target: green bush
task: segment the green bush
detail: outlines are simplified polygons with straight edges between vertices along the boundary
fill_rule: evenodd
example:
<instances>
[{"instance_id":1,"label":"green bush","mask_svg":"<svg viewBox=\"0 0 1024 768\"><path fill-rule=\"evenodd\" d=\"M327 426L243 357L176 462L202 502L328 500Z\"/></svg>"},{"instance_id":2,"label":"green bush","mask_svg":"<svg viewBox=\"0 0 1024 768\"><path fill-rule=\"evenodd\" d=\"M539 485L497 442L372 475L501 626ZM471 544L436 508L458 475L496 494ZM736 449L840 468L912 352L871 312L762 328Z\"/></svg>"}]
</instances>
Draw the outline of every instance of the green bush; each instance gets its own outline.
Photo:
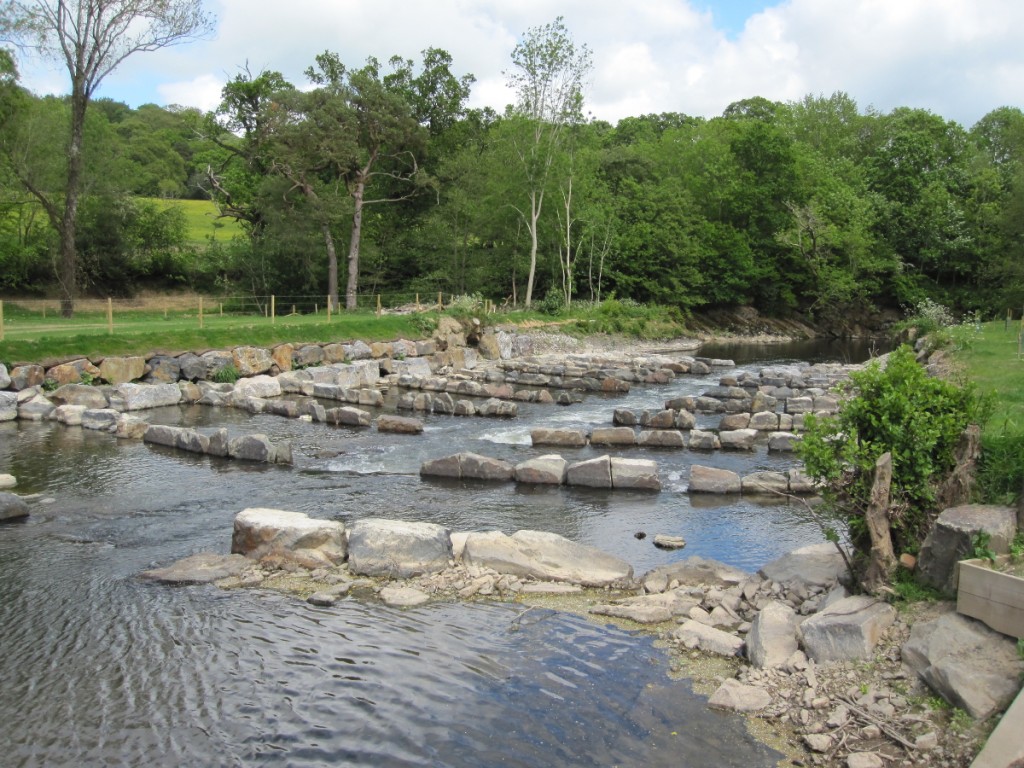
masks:
<instances>
[{"instance_id":1,"label":"green bush","mask_svg":"<svg viewBox=\"0 0 1024 768\"><path fill-rule=\"evenodd\" d=\"M851 542L861 553L871 549L864 518L869 503L875 463L884 452L891 452L893 469L889 517L896 551L916 551L936 513L935 489L954 467L954 452L963 431L971 423L983 423L988 401L978 396L972 386L961 386L928 376L908 346L902 346L890 355L884 368L876 361L851 375L853 392L836 416L824 418L809 416L799 453L810 476L822 484L824 496L848 522Z\"/></svg>"}]
</instances>

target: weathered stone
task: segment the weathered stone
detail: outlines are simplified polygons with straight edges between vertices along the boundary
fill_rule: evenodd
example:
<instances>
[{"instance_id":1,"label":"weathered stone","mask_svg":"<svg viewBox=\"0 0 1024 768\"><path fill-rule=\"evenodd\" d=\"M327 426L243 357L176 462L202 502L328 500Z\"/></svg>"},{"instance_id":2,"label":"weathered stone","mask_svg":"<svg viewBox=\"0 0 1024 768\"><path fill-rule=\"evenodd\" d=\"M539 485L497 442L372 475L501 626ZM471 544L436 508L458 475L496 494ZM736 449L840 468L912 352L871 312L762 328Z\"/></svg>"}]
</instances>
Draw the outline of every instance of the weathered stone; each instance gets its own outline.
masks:
<instances>
[{"instance_id":1,"label":"weathered stone","mask_svg":"<svg viewBox=\"0 0 1024 768\"><path fill-rule=\"evenodd\" d=\"M751 418L750 413L732 413L724 415L720 420L719 425L719 430L730 431L744 429L748 428Z\"/></svg>"},{"instance_id":2,"label":"weathered stone","mask_svg":"<svg viewBox=\"0 0 1024 768\"><path fill-rule=\"evenodd\" d=\"M883 632L893 623L896 617L895 609L890 605L866 596L856 596L843 599L805 620L801 625L804 649L809 658L818 663L849 660L870 657Z\"/></svg>"},{"instance_id":3,"label":"weathered stone","mask_svg":"<svg viewBox=\"0 0 1024 768\"><path fill-rule=\"evenodd\" d=\"M571 429L558 429L538 428L531 430L531 441L534 446L582 447L587 444L586 434L583 430Z\"/></svg>"},{"instance_id":4,"label":"weathered stone","mask_svg":"<svg viewBox=\"0 0 1024 768\"><path fill-rule=\"evenodd\" d=\"M654 546L661 549L672 550L680 549L686 547L686 542L684 538L680 536L675 536L664 534L656 534L653 540Z\"/></svg>"},{"instance_id":5,"label":"weathered stone","mask_svg":"<svg viewBox=\"0 0 1024 768\"><path fill-rule=\"evenodd\" d=\"M302 513L266 508L246 508L236 515L234 522L231 551L249 558L279 564L290 563L306 568L315 568L335 565L344 561L346 554L345 528L341 522L311 518Z\"/></svg>"},{"instance_id":6,"label":"weathered stone","mask_svg":"<svg viewBox=\"0 0 1024 768\"><path fill-rule=\"evenodd\" d=\"M714 468L695 464L690 467L689 492L694 493L701 493L724 494L741 492L741 480L738 474L729 470ZM691 435L691 448L692 446L692 433Z\"/></svg>"},{"instance_id":7,"label":"weathered stone","mask_svg":"<svg viewBox=\"0 0 1024 768\"><path fill-rule=\"evenodd\" d=\"M762 577L784 584L800 584L805 590L823 591L848 578L848 570L842 555L833 543L825 542L799 548L788 553L765 565L759 572Z\"/></svg>"},{"instance_id":8,"label":"weathered stone","mask_svg":"<svg viewBox=\"0 0 1024 768\"><path fill-rule=\"evenodd\" d=\"M87 409L85 405L77 405L65 404L56 407L53 413L53 419L63 424L70 426L81 426L83 415Z\"/></svg>"},{"instance_id":9,"label":"weathered stone","mask_svg":"<svg viewBox=\"0 0 1024 768\"><path fill-rule=\"evenodd\" d=\"M689 448L692 450L718 450L721 446L718 435L712 432L696 429L691 429L689 437Z\"/></svg>"},{"instance_id":10,"label":"weathered stone","mask_svg":"<svg viewBox=\"0 0 1024 768\"><path fill-rule=\"evenodd\" d=\"M231 353L232 357L232 364L240 376L247 377L266 373L270 370L274 362L269 350L261 347L241 346L233 349Z\"/></svg>"},{"instance_id":11,"label":"weathered stone","mask_svg":"<svg viewBox=\"0 0 1024 768\"><path fill-rule=\"evenodd\" d=\"M10 520L23 518L29 516L30 512L30 508L25 501L15 494L6 492L0 492L0 521Z\"/></svg>"},{"instance_id":12,"label":"weathered stone","mask_svg":"<svg viewBox=\"0 0 1024 768\"><path fill-rule=\"evenodd\" d=\"M485 333L480 337L477 348L482 357L487 360L496 360L501 359L501 348L498 337L492 333Z\"/></svg>"},{"instance_id":13,"label":"weathered stone","mask_svg":"<svg viewBox=\"0 0 1024 768\"><path fill-rule=\"evenodd\" d=\"M661 491L661 486L657 464L652 460L612 457L610 461L611 477L611 487L618 489L631 489Z\"/></svg>"},{"instance_id":14,"label":"weathered stone","mask_svg":"<svg viewBox=\"0 0 1024 768\"><path fill-rule=\"evenodd\" d=\"M252 565L252 561L240 554L225 555L208 552L204 552L185 558L165 567L148 570L141 573L141 577L161 582L176 584L202 584L240 575L244 570Z\"/></svg>"},{"instance_id":15,"label":"weathered stone","mask_svg":"<svg viewBox=\"0 0 1024 768\"><path fill-rule=\"evenodd\" d=\"M18 391L24 390L32 387L41 386L45 380L45 371L42 366L34 364L15 366L10 369L9 373L10 381L9 385L11 389Z\"/></svg>"},{"instance_id":16,"label":"weathered stone","mask_svg":"<svg viewBox=\"0 0 1024 768\"><path fill-rule=\"evenodd\" d=\"M228 455L235 459L259 462L274 463L276 459L276 448L265 435L258 434L240 436L230 440L228 444Z\"/></svg>"},{"instance_id":17,"label":"weathered stone","mask_svg":"<svg viewBox=\"0 0 1024 768\"><path fill-rule=\"evenodd\" d=\"M386 576L392 578L405 578L444 570L453 556L450 531L442 526L430 523L398 521L374 518L366 518L353 523L348 533L348 550L349 568L353 573L370 576Z\"/></svg>"},{"instance_id":18,"label":"weathered stone","mask_svg":"<svg viewBox=\"0 0 1024 768\"><path fill-rule=\"evenodd\" d=\"M277 373L291 371L293 364L294 346L289 343L283 343L276 346L271 350L272 370L276 369Z\"/></svg>"},{"instance_id":19,"label":"weathered stone","mask_svg":"<svg viewBox=\"0 0 1024 768\"><path fill-rule=\"evenodd\" d=\"M16 477L14 475L7 473L0 473L0 490L7 490L16 487L17 483Z\"/></svg>"},{"instance_id":20,"label":"weathered stone","mask_svg":"<svg viewBox=\"0 0 1024 768\"><path fill-rule=\"evenodd\" d=\"M363 341L358 340L348 344L344 345L345 359L354 361L370 359L373 356L371 347Z\"/></svg>"},{"instance_id":21,"label":"weathered stone","mask_svg":"<svg viewBox=\"0 0 1024 768\"><path fill-rule=\"evenodd\" d=\"M722 448L737 450L753 450L757 434L756 430L750 429L741 429L737 430L728 430L719 432L719 438Z\"/></svg>"},{"instance_id":22,"label":"weathered stone","mask_svg":"<svg viewBox=\"0 0 1024 768\"><path fill-rule=\"evenodd\" d=\"M779 429L779 418L777 414L769 412L759 412L752 415L749 421L749 428L762 432L773 432Z\"/></svg>"},{"instance_id":23,"label":"weathered stone","mask_svg":"<svg viewBox=\"0 0 1024 768\"><path fill-rule=\"evenodd\" d=\"M455 478L461 478L461 462L459 453L448 456L425 461L421 466L420 471L420 476L429 476Z\"/></svg>"},{"instance_id":24,"label":"weathered stone","mask_svg":"<svg viewBox=\"0 0 1024 768\"><path fill-rule=\"evenodd\" d=\"M591 431L589 439L592 446L617 446L634 445L636 441L636 435L633 429L629 427L614 427L610 428L596 428Z\"/></svg>"},{"instance_id":25,"label":"weathered stone","mask_svg":"<svg viewBox=\"0 0 1024 768\"><path fill-rule=\"evenodd\" d=\"M303 368L317 365L324 361L324 349L318 344L307 344L292 350L292 368Z\"/></svg>"},{"instance_id":26,"label":"weathered stone","mask_svg":"<svg viewBox=\"0 0 1024 768\"><path fill-rule=\"evenodd\" d=\"M778 472L763 471L753 473L742 478L741 485L743 494L778 496L788 494L788 477L784 473Z\"/></svg>"},{"instance_id":27,"label":"weathered stone","mask_svg":"<svg viewBox=\"0 0 1024 768\"><path fill-rule=\"evenodd\" d=\"M733 678L727 678L717 690L709 697L708 706L715 709L738 712L753 712L763 710L771 704L771 695L762 687L750 685L745 685Z\"/></svg>"},{"instance_id":28,"label":"weathered stone","mask_svg":"<svg viewBox=\"0 0 1024 768\"><path fill-rule=\"evenodd\" d=\"M26 400L18 403L17 410L17 418L32 421L43 421L51 418L55 408L52 402L46 397L40 393L36 393Z\"/></svg>"},{"instance_id":29,"label":"weathered stone","mask_svg":"<svg viewBox=\"0 0 1024 768\"><path fill-rule=\"evenodd\" d=\"M697 648L706 652L729 657L741 655L744 645L743 640L736 636L694 620L690 619L673 632L673 636L686 647L690 649Z\"/></svg>"},{"instance_id":30,"label":"weathered stone","mask_svg":"<svg viewBox=\"0 0 1024 768\"><path fill-rule=\"evenodd\" d=\"M637 445L644 447L673 448L681 448L685 446L685 440L681 431L669 429L658 429L656 430L641 430L637 436Z\"/></svg>"},{"instance_id":31,"label":"weathered stone","mask_svg":"<svg viewBox=\"0 0 1024 768\"><path fill-rule=\"evenodd\" d=\"M0 390L8 389L12 382L7 368L4 363L0 363Z\"/></svg>"},{"instance_id":32,"label":"weathered stone","mask_svg":"<svg viewBox=\"0 0 1024 768\"><path fill-rule=\"evenodd\" d=\"M813 399L810 397L790 397L786 399L785 412L789 414L804 414L813 412Z\"/></svg>"},{"instance_id":33,"label":"weathered stone","mask_svg":"<svg viewBox=\"0 0 1024 768\"><path fill-rule=\"evenodd\" d=\"M59 385L79 383L85 380L100 378L100 369L86 359L82 358L71 362L54 366L46 371L46 379L54 382Z\"/></svg>"},{"instance_id":34,"label":"weathered stone","mask_svg":"<svg viewBox=\"0 0 1024 768\"><path fill-rule=\"evenodd\" d=\"M521 462L514 469L514 478L517 482L531 484L547 484L560 485L566 481L568 462L558 454L548 454Z\"/></svg>"},{"instance_id":35,"label":"weathered stone","mask_svg":"<svg viewBox=\"0 0 1024 768\"><path fill-rule=\"evenodd\" d=\"M997 554L1006 554L1017 530L1017 514L1015 509L1005 506L970 504L946 509L939 515L921 547L918 560L917 578L923 583L950 594L955 590L956 562L972 556L975 537L981 532L989 535L988 547Z\"/></svg>"},{"instance_id":36,"label":"weathered stone","mask_svg":"<svg viewBox=\"0 0 1024 768\"><path fill-rule=\"evenodd\" d=\"M471 533L467 538L463 553L463 561L466 565L492 569L500 573L548 581L565 581L586 586L599 587L630 580L632 576L632 567L626 562L593 547L577 543L553 533L534 531L518 531L510 537L498 531L483 533Z\"/></svg>"},{"instance_id":37,"label":"weathered stone","mask_svg":"<svg viewBox=\"0 0 1024 768\"><path fill-rule=\"evenodd\" d=\"M128 382L117 386L114 391L115 395L111 397L111 405L115 407L115 399L119 399L117 406L122 410L128 411L141 410L178 404L181 399L181 392L176 383L154 384L141 384Z\"/></svg>"},{"instance_id":38,"label":"weathered stone","mask_svg":"<svg viewBox=\"0 0 1024 768\"><path fill-rule=\"evenodd\" d=\"M117 422L121 412L115 410L106 408L97 408L93 409L87 409L82 413L81 420L81 426L86 429L113 432L116 428Z\"/></svg>"},{"instance_id":39,"label":"weathered stone","mask_svg":"<svg viewBox=\"0 0 1024 768\"><path fill-rule=\"evenodd\" d=\"M209 437L190 428L180 429L176 436L175 447L188 452L206 454L209 449Z\"/></svg>"},{"instance_id":40,"label":"weathered stone","mask_svg":"<svg viewBox=\"0 0 1024 768\"><path fill-rule=\"evenodd\" d=\"M382 588L379 593L381 600L388 605L395 607L413 607L424 604L430 601L430 596L425 592L414 587L404 586L389 585Z\"/></svg>"},{"instance_id":41,"label":"weathered stone","mask_svg":"<svg viewBox=\"0 0 1024 768\"><path fill-rule=\"evenodd\" d=\"M396 433L403 434L421 434L424 429L424 425L422 421L418 419L408 418L398 416L383 414L377 418L376 424L378 432Z\"/></svg>"},{"instance_id":42,"label":"weathered stone","mask_svg":"<svg viewBox=\"0 0 1024 768\"><path fill-rule=\"evenodd\" d=\"M751 629L747 636L747 656L753 666L760 668L783 666L798 648L797 635L798 618L794 610L789 606L777 601L771 601L760 610L752 622Z\"/></svg>"},{"instance_id":43,"label":"weathered stone","mask_svg":"<svg viewBox=\"0 0 1024 768\"><path fill-rule=\"evenodd\" d=\"M648 414L645 410L644 415L646 417L641 419L642 426L649 429L672 429L676 427L676 411L669 409Z\"/></svg>"},{"instance_id":44,"label":"weathered stone","mask_svg":"<svg viewBox=\"0 0 1024 768\"><path fill-rule=\"evenodd\" d=\"M147 425L143 435L143 441L147 443L172 447L176 447L177 443L177 437L182 428L168 425Z\"/></svg>"},{"instance_id":45,"label":"weathered stone","mask_svg":"<svg viewBox=\"0 0 1024 768\"><path fill-rule=\"evenodd\" d=\"M115 434L118 438L125 439L129 439L142 440L149 425L145 420L137 416L126 414L120 414L115 429Z\"/></svg>"},{"instance_id":46,"label":"weathered stone","mask_svg":"<svg viewBox=\"0 0 1024 768\"><path fill-rule=\"evenodd\" d=\"M372 422L372 417L370 413L361 409L349 406L342 406L344 407L333 408L325 410L322 421L333 425L356 426L364 427L369 426Z\"/></svg>"},{"instance_id":47,"label":"weathered stone","mask_svg":"<svg viewBox=\"0 0 1024 768\"><path fill-rule=\"evenodd\" d=\"M239 379L233 384L232 399L237 400L248 397L268 398L280 396L283 392L280 383L276 377L262 374Z\"/></svg>"},{"instance_id":48,"label":"weathered stone","mask_svg":"<svg viewBox=\"0 0 1024 768\"><path fill-rule=\"evenodd\" d=\"M148 372L145 378L146 382L151 383L176 383L181 376L181 371L179 359L175 357L164 355L155 355L147 361Z\"/></svg>"},{"instance_id":49,"label":"weathered stone","mask_svg":"<svg viewBox=\"0 0 1024 768\"><path fill-rule=\"evenodd\" d=\"M611 461L609 456L605 455L597 458L578 462L570 464L567 470L567 477L566 481L568 485L601 488L612 488Z\"/></svg>"},{"instance_id":50,"label":"weathered stone","mask_svg":"<svg viewBox=\"0 0 1024 768\"><path fill-rule=\"evenodd\" d=\"M1007 707L1017 694L1024 664L1017 653L1015 640L989 629L978 621L950 612L935 620L914 623L909 641L902 648L902 660L948 702L967 711L972 717L983 719Z\"/></svg>"},{"instance_id":51,"label":"weathered stone","mask_svg":"<svg viewBox=\"0 0 1024 768\"><path fill-rule=\"evenodd\" d=\"M206 362L199 356L190 352L178 356L177 361L179 368L179 378L183 380L194 381L205 379L206 375Z\"/></svg>"},{"instance_id":52,"label":"weathered stone","mask_svg":"<svg viewBox=\"0 0 1024 768\"><path fill-rule=\"evenodd\" d=\"M796 445L799 441L799 437L791 432L778 431L769 433L768 444L768 450L774 452L790 452L794 450Z\"/></svg>"},{"instance_id":53,"label":"weathered stone","mask_svg":"<svg viewBox=\"0 0 1024 768\"><path fill-rule=\"evenodd\" d=\"M99 366L100 377L105 381L114 385L142 378L146 372L146 360L140 356L130 357L108 357L103 359Z\"/></svg>"},{"instance_id":54,"label":"weathered stone","mask_svg":"<svg viewBox=\"0 0 1024 768\"><path fill-rule=\"evenodd\" d=\"M878 753L872 752L854 752L847 755L846 768L884 768L885 764L884 760Z\"/></svg>"},{"instance_id":55,"label":"weathered stone","mask_svg":"<svg viewBox=\"0 0 1024 768\"><path fill-rule=\"evenodd\" d=\"M671 582L692 586L703 585L721 587L732 587L744 583L750 579L750 574L721 562L697 556L692 556L670 564L659 566L649 571L643 578L644 588L649 592L663 592Z\"/></svg>"},{"instance_id":56,"label":"weathered stone","mask_svg":"<svg viewBox=\"0 0 1024 768\"><path fill-rule=\"evenodd\" d=\"M489 481L508 481L512 480L514 472L513 466L507 462L473 453L465 452L459 454L462 478Z\"/></svg>"},{"instance_id":57,"label":"weathered stone","mask_svg":"<svg viewBox=\"0 0 1024 768\"><path fill-rule=\"evenodd\" d=\"M219 457L227 457L229 452L229 435L227 429L223 428L219 428L208 434L209 441L207 451L208 455Z\"/></svg>"},{"instance_id":58,"label":"weathered stone","mask_svg":"<svg viewBox=\"0 0 1024 768\"><path fill-rule=\"evenodd\" d=\"M631 410L618 408L613 411L613 424L619 426L633 426L637 425L638 421L636 414Z\"/></svg>"},{"instance_id":59,"label":"weathered stone","mask_svg":"<svg viewBox=\"0 0 1024 768\"><path fill-rule=\"evenodd\" d=\"M18 398L16 392L0 392L0 422L16 420L18 416Z\"/></svg>"},{"instance_id":60,"label":"weathered stone","mask_svg":"<svg viewBox=\"0 0 1024 768\"><path fill-rule=\"evenodd\" d=\"M477 414L481 416L508 418L515 418L518 414L518 405L514 402L505 401L494 398L490 398L481 403L477 408Z\"/></svg>"}]
</instances>

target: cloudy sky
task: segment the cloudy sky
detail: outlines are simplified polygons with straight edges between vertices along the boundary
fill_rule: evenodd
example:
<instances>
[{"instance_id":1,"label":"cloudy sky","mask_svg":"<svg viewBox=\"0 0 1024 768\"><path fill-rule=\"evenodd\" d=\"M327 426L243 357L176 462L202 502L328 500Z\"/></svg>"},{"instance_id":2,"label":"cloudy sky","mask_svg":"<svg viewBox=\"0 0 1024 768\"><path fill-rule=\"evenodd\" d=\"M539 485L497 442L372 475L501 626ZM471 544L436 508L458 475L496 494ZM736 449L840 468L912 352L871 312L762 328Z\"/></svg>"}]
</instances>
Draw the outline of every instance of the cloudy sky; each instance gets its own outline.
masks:
<instances>
[{"instance_id":1,"label":"cloudy sky","mask_svg":"<svg viewBox=\"0 0 1024 768\"><path fill-rule=\"evenodd\" d=\"M614 122L625 116L671 111L713 118L734 101L755 96L787 102L811 94L849 93L863 111L870 107L885 112L899 106L922 107L968 127L994 108L1006 105L1024 107L1024 1L1004 0L373 0L207 0L207 8L216 18L216 30L208 39L133 57L105 81L98 95L130 103L178 104L209 109L217 105L221 86L248 64L250 71L277 70L297 86L305 81L301 72L324 50L335 51L349 66L360 66L370 54L384 61L396 54L419 61L422 49L435 46L451 52L455 73L476 75L471 104L501 109L512 100L502 73L510 67L510 54L524 31L561 17L577 43L590 47L595 65L585 103L594 117ZM66 71L21 60L22 82L36 93L66 93Z\"/></svg>"}]
</instances>

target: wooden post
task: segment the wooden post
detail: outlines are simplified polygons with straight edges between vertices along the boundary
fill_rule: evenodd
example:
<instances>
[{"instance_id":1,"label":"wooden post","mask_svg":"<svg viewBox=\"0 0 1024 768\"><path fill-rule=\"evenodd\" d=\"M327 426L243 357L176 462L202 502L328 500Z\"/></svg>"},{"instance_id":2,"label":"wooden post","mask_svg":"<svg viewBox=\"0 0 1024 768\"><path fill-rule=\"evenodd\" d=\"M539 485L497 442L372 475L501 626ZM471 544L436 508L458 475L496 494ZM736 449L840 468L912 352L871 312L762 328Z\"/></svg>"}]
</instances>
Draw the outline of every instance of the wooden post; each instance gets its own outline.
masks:
<instances>
[{"instance_id":1,"label":"wooden post","mask_svg":"<svg viewBox=\"0 0 1024 768\"><path fill-rule=\"evenodd\" d=\"M3 302L4 301L0 300L0 342L4 341L4 321L3 306Z\"/></svg>"},{"instance_id":2,"label":"wooden post","mask_svg":"<svg viewBox=\"0 0 1024 768\"><path fill-rule=\"evenodd\" d=\"M112 299L108 297L107 304L107 316L108 334L113 335L113 320Z\"/></svg>"},{"instance_id":3,"label":"wooden post","mask_svg":"<svg viewBox=\"0 0 1024 768\"><path fill-rule=\"evenodd\" d=\"M381 295L378 292L376 302L376 315L379 319L382 313Z\"/></svg>"},{"instance_id":4,"label":"wooden post","mask_svg":"<svg viewBox=\"0 0 1024 768\"><path fill-rule=\"evenodd\" d=\"M199 307L198 314L199 324L199 328L202 329L204 324L203 321L203 299L201 295L199 298Z\"/></svg>"},{"instance_id":5,"label":"wooden post","mask_svg":"<svg viewBox=\"0 0 1024 768\"><path fill-rule=\"evenodd\" d=\"M276 321L276 315L275 296L271 294L270 310L271 322L273 325Z\"/></svg>"},{"instance_id":6,"label":"wooden post","mask_svg":"<svg viewBox=\"0 0 1024 768\"><path fill-rule=\"evenodd\" d=\"M327 322L329 323L331 322L332 308L332 302L329 294L327 297Z\"/></svg>"},{"instance_id":7,"label":"wooden post","mask_svg":"<svg viewBox=\"0 0 1024 768\"><path fill-rule=\"evenodd\" d=\"M415 302L417 312L418 311L420 311L420 302L419 293L416 293L416 297Z\"/></svg>"},{"instance_id":8,"label":"wooden post","mask_svg":"<svg viewBox=\"0 0 1024 768\"><path fill-rule=\"evenodd\" d=\"M443 310L443 307L442 292L438 291L438 309L439 311Z\"/></svg>"}]
</instances>

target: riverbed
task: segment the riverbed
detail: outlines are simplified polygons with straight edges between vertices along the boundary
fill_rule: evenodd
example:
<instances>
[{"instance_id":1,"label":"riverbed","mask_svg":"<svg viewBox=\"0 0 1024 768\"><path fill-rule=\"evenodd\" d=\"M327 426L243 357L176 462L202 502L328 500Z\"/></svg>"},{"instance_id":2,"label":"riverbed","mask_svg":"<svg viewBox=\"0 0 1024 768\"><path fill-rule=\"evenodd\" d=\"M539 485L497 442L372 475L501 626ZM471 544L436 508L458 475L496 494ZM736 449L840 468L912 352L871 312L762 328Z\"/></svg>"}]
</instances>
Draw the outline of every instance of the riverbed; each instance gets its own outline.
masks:
<instances>
[{"instance_id":1,"label":"riverbed","mask_svg":"<svg viewBox=\"0 0 1024 768\"><path fill-rule=\"evenodd\" d=\"M266 466L185 454L74 427L18 421L0 424L0 469L18 477L18 494L34 495L30 519L0 527L0 716L3 765L172 765L575 766L579 765L770 766L780 757L747 735L742 718L709 711L687 682L667 678L667 656L647 637L571 615L501 603L438 603L406 611L352 599L323 609L271 592L157 585L138 579L139 572L204 550L229 552L232 518L245 506L269 506L350 522L368 516L439 523L455 530L549 530L629 560L637 574L685 556L702 554L751 571L794 547L821 540L821 533L799 505L691 497L686 490L690 464L701 463L746 473L792 466L796 459L759 450L749 454L630 449L609 453L656 459L664 487L661 494L426 481L417 474L423 460L466 450L515 461L552 451L532 448L528 433L533 426L593 427L610 424L613 408L660 409L666 398L695 393L717 382L720 370L706 377L682 376L668 386L636 387L625 397L590 396L574 406L523 404L515 421L428 415L423 436L392 435L201 406L146 411L151 423L226 427L235 434L258 432L293 443L294 466ZM733 353L745 367L794 362L787 349ZM659 550L650 543L658 532L685 537L689 545L678 553ZM585 447L560 451L570 462L608 452ZM846 362L848 349L831 357Z\"/></svg>"}]
</instances>

